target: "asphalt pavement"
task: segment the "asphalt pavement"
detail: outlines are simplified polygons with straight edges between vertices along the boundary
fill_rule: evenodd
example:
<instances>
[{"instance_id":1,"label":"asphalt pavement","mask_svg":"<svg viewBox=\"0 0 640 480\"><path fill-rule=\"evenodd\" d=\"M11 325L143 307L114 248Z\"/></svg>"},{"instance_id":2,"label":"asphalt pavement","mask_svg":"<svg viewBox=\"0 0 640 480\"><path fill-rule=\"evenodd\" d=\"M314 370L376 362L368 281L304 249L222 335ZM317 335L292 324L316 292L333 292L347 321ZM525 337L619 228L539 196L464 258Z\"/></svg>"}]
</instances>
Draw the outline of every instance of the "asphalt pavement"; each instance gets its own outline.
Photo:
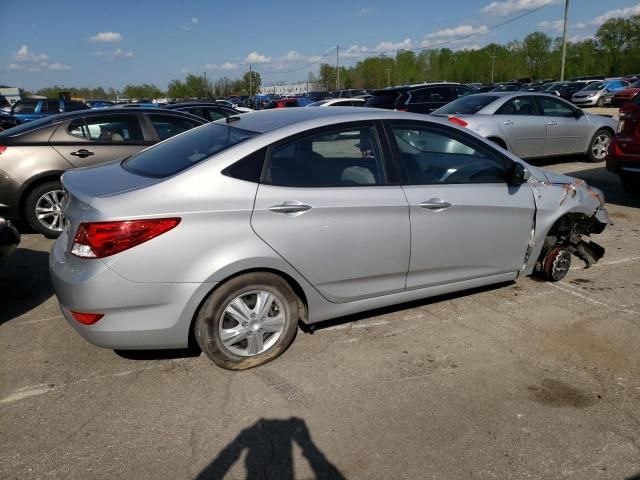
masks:
<instances>
[{"instance_id":1,"label":"asphalt pavement","mask_svg":"<svg viewBox=\"0 0 640 480\"><path fill-rule=\"evenodd\" d=\"M216 367L206 357L190 352L115 352L90 345L73 332L60 315L47 274L47 256L52 242L34 234L25 234L19 249L0 272L0 479L98 479L319 478L374 479L640 479L640 200L624 193L617 177L607 172L602 164L588 164L576 158L537 163L555 171L570 173L605 191L613 224L595 240L607 249L601 262L586 271L577 260L567 278L554 284L523 278L514 282L369 312L325 324L313 334L300 331L289 351L269 365L242 372L229 372Z\"/></svg>"}]
</instances>

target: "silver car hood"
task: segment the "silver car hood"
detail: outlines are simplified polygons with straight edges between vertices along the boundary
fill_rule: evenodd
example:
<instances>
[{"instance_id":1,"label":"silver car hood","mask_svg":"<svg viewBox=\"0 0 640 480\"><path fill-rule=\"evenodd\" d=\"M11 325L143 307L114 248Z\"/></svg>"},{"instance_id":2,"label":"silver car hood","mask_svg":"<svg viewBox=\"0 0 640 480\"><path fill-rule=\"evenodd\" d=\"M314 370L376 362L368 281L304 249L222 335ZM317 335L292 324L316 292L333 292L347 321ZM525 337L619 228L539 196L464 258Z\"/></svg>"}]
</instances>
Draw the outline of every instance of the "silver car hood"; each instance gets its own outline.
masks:
<instances>
[{"instance_id":1,"label":"silver car hood","mask_svg":"<svg viewBox=\"0 0 640 480\"><path fill-rule=\"evenodd\" d=\"M548 183L555 184L569 184L575 182L576 178L570 176L539 168L535 169L545 177ZM536 175L538 177L540 176Z\"/></svg>"}]
</instances>

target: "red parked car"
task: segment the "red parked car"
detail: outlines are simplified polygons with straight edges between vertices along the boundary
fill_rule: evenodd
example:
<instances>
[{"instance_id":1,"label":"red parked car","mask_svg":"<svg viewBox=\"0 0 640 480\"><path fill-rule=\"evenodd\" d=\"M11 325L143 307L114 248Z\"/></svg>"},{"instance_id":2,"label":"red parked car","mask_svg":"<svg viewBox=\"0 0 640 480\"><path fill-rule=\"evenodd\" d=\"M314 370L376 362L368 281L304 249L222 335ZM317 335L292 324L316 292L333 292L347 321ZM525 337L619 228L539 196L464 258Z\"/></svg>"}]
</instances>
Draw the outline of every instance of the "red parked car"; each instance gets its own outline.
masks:
<instances>
[{"instance_id":1,"label":"red parked car","mask_svg":"<svg viewBox=\"0 0 640 480\"><path fill-rule=\"evenodd\" d=\"M636 80L636 81L626 88L615 93L612 99L612 105L619 107L625 104L633 101L637 97L640 92L640 80Z\"/></svg>"},{"instance_id":2,"label":"red parked car","mask_svg":"<svg viewBox=\"0 0 640 480\"><path fill-rule=\"evenodd\" d=\"M606 166L609 171L620 175L624 188L628 191L632 193L640 194L640 95L636 95L632 103L625 104L619 111L619 123L617 132L610 144L606 162Z\"/></svg>"}]
</instances>

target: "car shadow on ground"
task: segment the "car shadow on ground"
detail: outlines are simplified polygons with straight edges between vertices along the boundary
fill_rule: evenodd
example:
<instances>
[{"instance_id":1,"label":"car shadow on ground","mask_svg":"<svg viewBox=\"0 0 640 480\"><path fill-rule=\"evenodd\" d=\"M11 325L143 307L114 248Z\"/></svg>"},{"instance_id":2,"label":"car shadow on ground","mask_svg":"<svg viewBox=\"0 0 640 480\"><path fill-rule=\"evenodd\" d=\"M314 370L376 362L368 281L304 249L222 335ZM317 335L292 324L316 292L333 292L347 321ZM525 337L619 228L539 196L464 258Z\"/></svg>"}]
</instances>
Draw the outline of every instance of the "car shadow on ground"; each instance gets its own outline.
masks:
<instances>
[{"instance_id":1,"label":"car shadow on ground","mask_svg":"<svg viewBox=\"0 0 640 480\"><path fill-rule=\"evenodd\" d=\"M480 293L495 290L516 284L514 280L500 283L479 287L412 301L388 306L340 317L310 325L300 323L300 327L303 332L308 333L332 327L356 322L383 315L391 314L426 306L432 304Z\"/></svg>"},{"instance_id":2,"label":"car shadow on ground","mask_svg":"<svg viewBox=\"0 0 640 480\"><path fill-rule=\"evenodd\" d=\"M19 247L0 269L0 325L29 312L44 302L53 295L53 291L48 270L48 252L38 251Z\"/></svg>"},{"instance_id":3,"label":"car shadow on ground","mask_svg":"<svg viewBox=\"0 0 640 480\"><path fill-rule=\"evenodd\" d=\"M232 442L225 446L206 468L197 475L196 480L222 479L227 475L235 463L239 461L245 451L244 463L246 470L246 478L287 480L301 477L294 471L293 450L294 442L298 445L313 474L312 478L332 480L344 480L345 476L326 457L313 441L305 421L299 418L292 417L284 420L276 419L260 419L249 427L241 431Z\"/></svg>"}]
</instances>

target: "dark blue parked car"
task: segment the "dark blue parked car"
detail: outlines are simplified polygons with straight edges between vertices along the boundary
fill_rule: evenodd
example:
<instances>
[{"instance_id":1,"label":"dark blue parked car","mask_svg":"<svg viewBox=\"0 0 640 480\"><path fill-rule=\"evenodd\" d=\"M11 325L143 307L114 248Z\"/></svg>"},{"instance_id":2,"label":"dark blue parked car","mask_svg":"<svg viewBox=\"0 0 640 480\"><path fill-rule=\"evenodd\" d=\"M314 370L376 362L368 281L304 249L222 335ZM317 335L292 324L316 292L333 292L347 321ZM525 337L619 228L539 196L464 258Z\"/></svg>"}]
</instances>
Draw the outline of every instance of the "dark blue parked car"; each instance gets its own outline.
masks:
<instances>
[{"instance_id":1,"label":"dark blue parked car","mask_svg":"<svg viewBox=\"0 0 640 480\"><path fill-rule=\"evenodd\" d=\"M80 102L71 100L51 99L27 99L16 102L11 109L11 114L19 124L57 114L65 112L88 109L86 105Z\"/></svg>"}]
</instances>

